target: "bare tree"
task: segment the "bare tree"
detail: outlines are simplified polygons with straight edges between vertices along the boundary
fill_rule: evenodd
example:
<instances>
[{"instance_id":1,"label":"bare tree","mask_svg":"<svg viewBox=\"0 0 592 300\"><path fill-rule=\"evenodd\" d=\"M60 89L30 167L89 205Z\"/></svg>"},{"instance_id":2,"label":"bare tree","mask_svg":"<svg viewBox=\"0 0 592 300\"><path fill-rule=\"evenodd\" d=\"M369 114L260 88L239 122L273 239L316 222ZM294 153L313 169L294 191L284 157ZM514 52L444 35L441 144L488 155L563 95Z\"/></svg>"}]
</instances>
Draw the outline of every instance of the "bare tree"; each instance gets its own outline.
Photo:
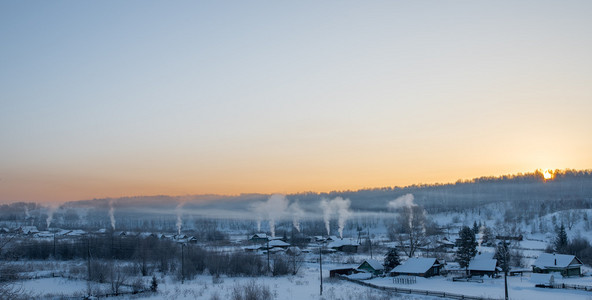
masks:
<instances>
[{"instance_id":1,"label":"bare tree","mask_svg":"<svg viewBox=\"0 0 592 300\"><path fill-rule=\"evenodd\" d=\"M418 248L426 243L426 220L425 211L421 206L404 207L399 215L395 224L390 233L391 239L397 241L399 244L399 249L403 251L407 256L412 257L418 249Z\"/></svg>"},{"instance_id":2,"label":"bare tree","mask_svg":"<svg viewBox=\"0 0 592 300\"><path fill-rule=\"evenodd\" d=\"M113 294L118 295L120 291L121 286L125 284L125 282L127 279L127 275L125 274L120 266L115 266L115 265L111 268L110 279L111 289Z\"/></svg>"}]
</instances>

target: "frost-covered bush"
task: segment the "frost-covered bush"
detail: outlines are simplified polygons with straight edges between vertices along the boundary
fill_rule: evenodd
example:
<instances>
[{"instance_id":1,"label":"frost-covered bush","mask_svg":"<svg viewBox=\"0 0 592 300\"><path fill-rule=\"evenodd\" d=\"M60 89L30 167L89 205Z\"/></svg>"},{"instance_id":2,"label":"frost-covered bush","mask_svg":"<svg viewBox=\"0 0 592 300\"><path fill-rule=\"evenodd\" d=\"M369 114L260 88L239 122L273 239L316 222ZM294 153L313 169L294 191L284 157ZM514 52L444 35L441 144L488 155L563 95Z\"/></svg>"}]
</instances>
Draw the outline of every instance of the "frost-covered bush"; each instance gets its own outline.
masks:
<instances>
[{"instance_id":1,"label":"frost-covered bush","mask_svg":"<svg viewBox=\"0 0 592 300\"><path fill-rule=\"evenodd\" d=\"M273 294L268 286L261 284L257 284L256 280L252 280L245 284L241 285L237 284L233 288L231 296L231 300L269 300L274 299Z\"/></svg>"},{"instance_id":2,"label":"frost-covered bush","mask_svg":"<svg viewBox=\"0 0 592 300\"><path fill-rule=\"evenodd\" d=\"M291 267L287 258L283 255L275 255L273 261L272 274L275 276L286 275L291 273Z\"/></svg>"}]
</instances>

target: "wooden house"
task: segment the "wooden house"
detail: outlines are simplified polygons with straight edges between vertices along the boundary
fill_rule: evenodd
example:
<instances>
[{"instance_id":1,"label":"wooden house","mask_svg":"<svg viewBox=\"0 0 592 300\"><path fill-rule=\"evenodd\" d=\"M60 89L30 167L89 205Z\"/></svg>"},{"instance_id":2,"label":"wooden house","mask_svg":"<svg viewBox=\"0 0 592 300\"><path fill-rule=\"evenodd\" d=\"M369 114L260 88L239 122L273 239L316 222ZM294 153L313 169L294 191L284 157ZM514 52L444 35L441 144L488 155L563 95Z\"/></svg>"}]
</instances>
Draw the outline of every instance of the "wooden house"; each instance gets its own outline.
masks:
<instances>
[{"instance_id":1,"label":"wooden house","mask_svg":"<svg viewBox=\"0 0 592 300\"><path fill-rule=\"evenodd\" d=\"M409 259L389 272L391 276L395 276L404 275L412 276L429 277L439 275L444 265L436 258L409 258Z\"/></svg>"},{"instance_id":2,"label":"wooden house","mask_svg":"<svg viewBox=\"0 0 592 300\"><path fill-rule=\"evenodd\" d=\"M366 259L368 260L364 260L360 266L358 266L357 270L364 272L370 273L374 275L380 275L384 273L384 266L379 261L372 259Z\"/></svg>"},{"instance_id":3,"label":"wooden house","mask_svg":"<svg viewBox=\"0 0 592 300\"><path fill-rule=\"evenodd\" d=\"M533 273L547 273L556 272L560 273L563 277L574 276L581 276L581 267L583 264L578 258L573 255L557 254L541 253L532 266L533 268Z\"/></svg>"}]
</instances>

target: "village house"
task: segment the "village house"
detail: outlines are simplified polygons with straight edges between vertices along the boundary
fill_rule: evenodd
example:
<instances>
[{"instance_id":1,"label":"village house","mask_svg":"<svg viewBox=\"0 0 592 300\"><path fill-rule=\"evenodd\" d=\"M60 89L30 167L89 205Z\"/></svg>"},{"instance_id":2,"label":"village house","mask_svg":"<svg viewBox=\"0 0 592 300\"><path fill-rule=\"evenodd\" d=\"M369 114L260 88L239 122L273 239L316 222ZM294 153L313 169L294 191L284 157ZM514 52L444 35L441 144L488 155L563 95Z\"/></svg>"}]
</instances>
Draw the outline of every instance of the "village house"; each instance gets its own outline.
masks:
<instances>
[{"instance_id":1,"label":"village house","mask_svg":"<svg viewBox=\"0 0 592 300\"><path fill-rule=\"evenodd\" d=\"M272 249L275 248L286 249L291 246L290 245L290 244L285 242L281 240L272 240L267 243L266 243L262 246L261 247L262 250ZM276 251L278 250L273 250Z\"/></svg>"},{"instance_id":2,"label":"village house","mask_svg":"<svg viewBox=\"0 0 592 300\"><path fill-rule=\"evenodd\" d=\"M379 261L372 259L366 259L368 260L364 260L360 266L358 266L357 270L364 272L370 273L376 276L376 275L380 275L384 273L384 266Z\"/></svg>"},{"instance_id":3,"label":"village house","mask_svg":"<svg viewBox=\"0 0 592 300\"><path fill-rule=\"evenodd\" d=\"M258 243L263 243L268 241L269 239L269 237L264 233L255 233L250 239L250 241Z\"/></svg>"},{"instance_id":4,"label":"village house","mask_svg":"<svg viewBox=\"0 0 592 300\"><path fill-rule=\"evenodd\" d=\"M581 267L583 264L578 258L573 255L557 254L541 253L532 266L533 268L533 273L547 273L556 272L560 273L563 277L574 276L581 276Z\"/></svg>"},{"instance_id":5,"label":"village house","mask_svg":"<svg viewBox=\"0 0 592 300\"><path fill-rule=\"evenodd\" d=\"M17 232L24 235L32 235L40 232L37 228L36 226L21 226L18 230Z\"/></svg>"},{"instance_id":6,"label":"village house","mask_svg":"<svg viewBox=\"0 0 592 300\"><path fill-rule=\"evenodd\" d=\"M486 275L492 277L498 274L501 269L497 266L498 262L497 259L494 259L494 253L490 252L482 252L484 253L479 252L469 263L468 269L470 276L482 276Z\"/></svg>"},{"instance_id":7,"label":"village house","mask_svg":"<svg viewBox=\"0 0 592 300\"><path fill-rule=\"evenodd\" d=\"M472 276L481 276L486 275L490 277L494 277L498 273L499 269L497 266L497 260L488 258L482 258L480 259L474 259L470 261L468 268L469 274Z\"/></svg>"},{"instance_id":8,"label":"village house","mask_svg":"<svg viewBox=\"0 0 592 300\"><path fill-rule=\"evenodd\" d=\"M435 249L440 251L444 251L448 249L452 249L455 247L455 243L449 240L445 237L442 239L437 241L437 245Z\"/></svg>"},{"instance_id":9,"label":"village house","mask_svg":"<svg viewBox=\"0 0 592 300\"><path fill-rule=\"evenodd\" d=\"M391 276L407 275L412 276L429 277L439 275L444 266L438 259L434 258L409 258L409 259L389 272Z\"/></svg>"},{"instance_id":10,"label":"village house","mask_svg":"<svg viewBox=\"0 0 592 300\"><path fill-rule=\"evenodd\" d=\"M338 239L331 242L327 245L328 248L333 250L338 251L350 253L357 253L359 243L351 239Z\"/></svg>"}]
</instances>

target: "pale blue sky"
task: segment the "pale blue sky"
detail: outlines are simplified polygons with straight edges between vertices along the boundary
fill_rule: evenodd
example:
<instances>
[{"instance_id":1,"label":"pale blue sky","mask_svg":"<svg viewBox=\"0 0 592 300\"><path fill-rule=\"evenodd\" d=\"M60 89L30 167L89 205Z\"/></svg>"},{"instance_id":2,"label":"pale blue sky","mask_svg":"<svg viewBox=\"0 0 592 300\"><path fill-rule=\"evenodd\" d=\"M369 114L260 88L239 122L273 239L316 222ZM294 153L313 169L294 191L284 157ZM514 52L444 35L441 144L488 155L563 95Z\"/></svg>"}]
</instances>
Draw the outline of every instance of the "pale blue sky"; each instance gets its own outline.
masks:
<instances>
[{"instance_id":1,"label":"pale blue sky","mask_svg":"<svg viewBox=\"0 0 592 300\"><path fill-rule=\"evenodd\" d=\"M360 2L329 1L267 2L125 1L2 1L0 11L0 201L73 199L140 194L163 194L314 191L455 180L461 178L529 171L539 168L592 168L592 121L592 1L384 1Z\"/></svg>"}]
</instances>

